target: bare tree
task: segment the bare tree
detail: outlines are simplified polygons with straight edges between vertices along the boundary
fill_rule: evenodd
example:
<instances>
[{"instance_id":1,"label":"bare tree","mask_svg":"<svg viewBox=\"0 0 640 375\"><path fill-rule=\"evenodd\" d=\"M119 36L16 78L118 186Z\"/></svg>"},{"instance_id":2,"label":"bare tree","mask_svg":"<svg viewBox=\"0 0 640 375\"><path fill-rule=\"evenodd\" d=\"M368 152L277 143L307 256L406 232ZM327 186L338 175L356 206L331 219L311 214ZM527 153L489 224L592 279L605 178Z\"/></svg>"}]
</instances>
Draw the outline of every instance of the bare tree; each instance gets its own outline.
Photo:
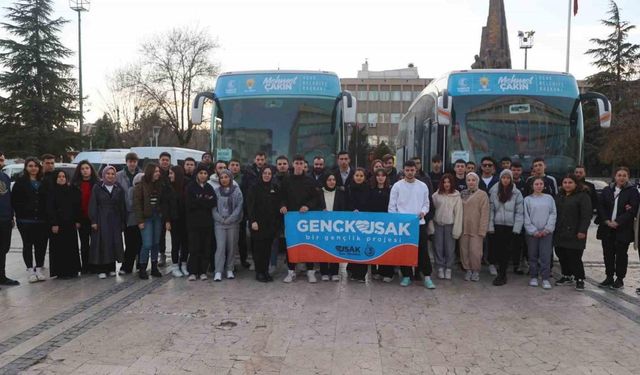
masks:
<instances>
[{"instance_id":1,"label":"bare tree","mask_svg":"<svg viewBox=\"0 0 640 375\"><path fill-rule=\"evenodd\" d=\"M123 87L138 95L152 107L156 108L163 119L177 138L180 145L188 145L194 130L194 125L191 121L190 104L196 93L198 88L210 86L214 77L218 74L219 66L211 60L211 55L219 46L217 41L213 40L206 29L185 27L172 29L166 33L158 34L141 45L142 58L140 62L121 71Z\"/></svg>"},{"instance_id":2,"label":"bare tree","mask_svg":"<svg viewBox=\"0 0 640 375\"><path fill-rule=\"evenodd\" d=\"M116 124L118 132L130 132L140 130L140 120L144 117L154 112L156 108L141 92L136 84L128 81L129 71L138 67L130 67L122 68L107 76L108 97L101 96L104 104L103 112Z\"/></svg>"}]
</instances>

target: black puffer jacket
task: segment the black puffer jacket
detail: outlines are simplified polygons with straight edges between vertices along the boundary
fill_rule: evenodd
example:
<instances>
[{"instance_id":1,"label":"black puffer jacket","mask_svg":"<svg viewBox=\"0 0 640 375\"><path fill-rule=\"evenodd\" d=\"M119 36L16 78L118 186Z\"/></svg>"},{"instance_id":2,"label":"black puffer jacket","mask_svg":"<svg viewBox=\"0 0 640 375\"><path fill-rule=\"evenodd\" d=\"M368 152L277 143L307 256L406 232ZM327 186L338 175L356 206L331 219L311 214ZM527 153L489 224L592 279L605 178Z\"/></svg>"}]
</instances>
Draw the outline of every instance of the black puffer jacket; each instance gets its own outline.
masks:
<instances>
[{"instance_id":1,"label":"black puffer jacket","mask_svg":"<svg viewBox=\"0 0 640 375\"><path fill-rule=\"evenodd\" d=\"M46 221L46 201L45 196L43 193L44 188L41 180L39 189L33 188L31 181L28 176L24 176L16 181L12 190L12 203L17 221L25 220L34 221Z\"/></svg>"},{"instance_id":2,"label":"black puffer jacket","mask_svg":"<svg viewBox=\"0 0 640 375\"><path fill-rule=\"evenodd\" d=\"M586 245L586 237L583 241L577 238L577 233L587 233L592 215L592 211L590 199L587 191L580 191L570 195L566 195L562 190L555 199L557 212L556 225L554 233L554 245L558 247L572 249L585 249Z\"/></svg>"},{"instance_id":3,"label":"black puffer jacket","mask_svg":"<svg viewBox=\"0 0 640 375\"><path fill-rule=\"evenodd\" d=\"M622 187L617 200L617 208L615 221L619 224L618 229L612 229L605 223L611 220L613 212L615 200L615 184L605 187L603 190L599 200L598 213L600 226L598 227L597 238L600 239L607 238L612 235L615 235L615 241L628 244L634 241L634 220L638 211L640 200L640 195L636 187L628 183Z\"/></svg>"}]
</instances>

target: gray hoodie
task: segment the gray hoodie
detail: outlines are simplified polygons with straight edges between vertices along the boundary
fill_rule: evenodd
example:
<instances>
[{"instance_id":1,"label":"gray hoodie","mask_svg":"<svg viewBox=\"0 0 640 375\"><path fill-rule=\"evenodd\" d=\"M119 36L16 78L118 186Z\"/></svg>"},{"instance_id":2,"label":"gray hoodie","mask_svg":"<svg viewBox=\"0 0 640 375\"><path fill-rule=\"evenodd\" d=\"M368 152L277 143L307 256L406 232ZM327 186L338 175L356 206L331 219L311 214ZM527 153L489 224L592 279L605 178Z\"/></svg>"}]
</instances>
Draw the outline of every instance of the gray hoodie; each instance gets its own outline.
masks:
<instances>
[{"instance_id":1,"label":"gray hoodie","mask_svg":"<svg viewBox=\"0 0 640 375\"><path fill-rule=\"evenodd\" d=\"M215 191L217 199L217 205L212 209L212 213L216 226L227 229L239 224L242 218L243 210L243 196L240 188L235 185L227 189L233 190L229 193L222 190L225 188L218 187Z\"/></svg>"},{"instance_id":2,"label":"gray hoodie","mask_svg":"<svg viewBox=\"0 0 640 375\"><path fill-rule=\"evenodd\" d=\"M527 234L532 235L538 232L543 231L549 234L554 232L556 223L557 212L554 198L546 193L539 196L531 195L524 199L524 226Z\"/></svg>"}]
</instances>

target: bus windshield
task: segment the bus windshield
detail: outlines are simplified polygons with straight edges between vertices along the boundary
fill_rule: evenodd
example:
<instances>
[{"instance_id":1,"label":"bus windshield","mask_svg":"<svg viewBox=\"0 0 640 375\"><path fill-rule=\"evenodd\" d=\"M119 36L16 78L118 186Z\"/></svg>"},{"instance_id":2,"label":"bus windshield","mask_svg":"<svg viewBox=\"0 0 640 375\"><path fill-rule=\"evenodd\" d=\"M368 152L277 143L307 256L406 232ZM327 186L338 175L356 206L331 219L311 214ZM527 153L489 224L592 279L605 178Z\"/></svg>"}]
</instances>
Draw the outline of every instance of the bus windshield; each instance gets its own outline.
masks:
<instances>
[{"instance_id":1,"label":"bus windshield","mask_svg":"<svg viewBox=\"0 0 640 375\"><path fill-rule=\"evenodd\" d=\"M310 97L251 97L249 98L231 98L220 100L216 116L222 119L222 130L218 142L218 148L233 150L233 157L243 162L250 162L257 151L265 151L269 162L274 163L277 156L282 155L290 157L301 153L309 162L316 155L324 156L328 165L335 163L335 153L340 144L340 127L337 122L340 117L340 113L334 113L338 108L335 99Z\"/></svg>"},{"instance_id":2,"label":"bus windshield","mask_svg":"<svg viewBox=\"0 0 640 375\"><path fill-rule=\"evenodd\" d=\"M562 174L579 164L581 156L582 128L582 117L577 98L541 96L495 95L456 96L453 106L453 122L451 138L452 142L450 149L454 155L462 153L470 159L478 162L486 155L498 160L505 156L521 162L525 170L529 169L534 158L544 157L549 173Z\"/></svg>"}]
</instances>

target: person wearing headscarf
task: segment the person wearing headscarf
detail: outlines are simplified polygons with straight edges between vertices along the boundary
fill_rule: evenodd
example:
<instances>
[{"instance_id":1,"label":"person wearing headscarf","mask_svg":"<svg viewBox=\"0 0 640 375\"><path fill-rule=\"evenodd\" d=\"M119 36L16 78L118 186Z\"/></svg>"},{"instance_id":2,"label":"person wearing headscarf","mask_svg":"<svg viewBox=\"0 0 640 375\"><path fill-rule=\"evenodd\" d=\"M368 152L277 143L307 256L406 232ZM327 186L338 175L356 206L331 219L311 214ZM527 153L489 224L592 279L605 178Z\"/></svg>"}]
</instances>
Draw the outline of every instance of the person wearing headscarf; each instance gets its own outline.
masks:
<instances>
[{"instance_id":1,"label":"person wearing headscarf","mask_svg":"<svg viewBox=\"0 0 640 375\"><path fill-rule=\"evenodd\" d=\"M271 246L279 229L281 221L279 211L279 186L273 182L273 171L269 168L263 168L260 174L260 180L249 189L246 207L247 207L248 221L251 234L252 245L256 276L256 280L260 282L269 282L274 280L268 272L269 259L271 251Z\"/></svg>"},{"instance_id":2,"label":"person wearing headscarf","mask_svg":"<svg viewBox=\"0 0 640 375\"><path fill-rule=\"evenodd\" d=\"M347 211L347 206L346 195L344 191L337 189L337 181L339 176L335 173L329 173L324 176L321 199L325 211ZM321 279L324 281L339 281L340 279L338 274L339 268L339 263L320 263L320 267Z\"/></svg>"},{"instance_id":3,"label":"person wearing headscarf","mask_svg":"<svg viewBox=\"0 0 640 375\"><path fill-rule=\"evenodd\" d=\"M54 171L55 183L48 192L47 207L47 215L50 227L50 247L49 251L50 277L56 276L60 279L68 279L77 277L81 269L77 232L76 226L79 225L81 206L80 190L70 186L68 177L65 171L58 169Z\"/></svg>"},{"instance_id":4,"label":"person wearing headscarf","mask_svg":"<svg viewBox=\"0 0 640 375\"><path fill-rule=\"evenodd\" d=\"M98 274L99 279L104 279L108 276L115 276L115 263L123 261L124 254L123 237L127 214L126 210L125 193L121 186L116 183L116 168L109 165L102 170L102 183L94 185L89 204L89 216L92 230L89 263Z\"/></svg>"},{"instance_id":5,"label":"person wearing headscarf","mask_svg":"<svg viewBox=\"0 0 640 375\"><path fill-rule=\"evenodd\" d=\"M466 177L467 188L461 192L461 196L463 204L463 227L462 236L460 240L460 252L462 265L466 272L465 281L479 281L479 275L481 268L481 261L483 253L483 241L486 236L488 230L490 205L488 195L483 191L479 189L479 176L473 172L469 172Z\"/></svg>"},{"instance_id":6,"label":"person wearing headscarf","mask_svg":"<svg viewBox=\"0 0 640 375\"><path fill-rule=\"evenodd\" d=\"M214 190L217 198L217 205L212 211L215 224L214 227L216 242L214 281L221 281L223 272L226 268L226 275L227 279L231 279L235 278L234 271L234 265L235 255L238 249L238 242L239 224L242 218L243 204L243 198L242 193L238 185L233 183L233 175L230 170L224 169L219 174L219 187Z\"/></svg>"},{"instance_id":7,"label":"person wearing headscarf","mask_svg":"<svg viewBox=\"0 0 640 375\"><path fill-rule=\"evenodd\" d=\"M367 201L369 197L369 193L370 187L366 180L366 170L362 168L356 168L350 184L346 187L347 197L347 208L349 211L360 212L367 212ZM347 269L351 275L351 280L363 283L366 281L366 276L368 272L368 264L353 263L349 263Z\"/></svg>"}]
</instances>

